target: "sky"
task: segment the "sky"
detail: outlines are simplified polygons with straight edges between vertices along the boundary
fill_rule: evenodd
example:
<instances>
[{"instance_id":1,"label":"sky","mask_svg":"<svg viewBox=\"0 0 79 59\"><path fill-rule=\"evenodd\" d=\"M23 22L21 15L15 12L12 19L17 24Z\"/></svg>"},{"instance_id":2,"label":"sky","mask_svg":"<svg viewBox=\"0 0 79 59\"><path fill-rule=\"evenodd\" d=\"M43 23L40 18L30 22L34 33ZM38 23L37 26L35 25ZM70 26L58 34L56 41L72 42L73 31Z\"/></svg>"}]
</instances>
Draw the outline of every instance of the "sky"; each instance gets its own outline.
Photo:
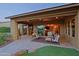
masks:
<instances>
[{"instance_id":1,"label":"sky","mask_svg":"<svg viewBox=\"0 0 79 59\"><path fill-rule=\"evenodd\" d=\"M5 17L16 15L18 14L25 13L33 11L42 9L47 8L53 7L65 4L63 3L0 3L0 22L10 21L10 19L5 19Z\"/></svg>"}]
</instances>

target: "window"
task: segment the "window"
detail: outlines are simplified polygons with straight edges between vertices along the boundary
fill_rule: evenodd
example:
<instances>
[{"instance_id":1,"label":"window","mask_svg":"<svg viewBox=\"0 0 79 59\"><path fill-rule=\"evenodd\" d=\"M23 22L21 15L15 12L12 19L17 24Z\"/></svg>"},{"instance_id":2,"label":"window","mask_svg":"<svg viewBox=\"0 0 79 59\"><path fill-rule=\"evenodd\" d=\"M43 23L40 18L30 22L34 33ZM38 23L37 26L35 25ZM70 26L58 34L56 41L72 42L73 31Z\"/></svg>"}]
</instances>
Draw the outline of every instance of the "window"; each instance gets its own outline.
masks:
<instances>
[{"instance_id":1,"label":"window","mask_svg":"<svg viewBox=\"0 0 79 59\"><path fill-rule=\"evenodd\" d=\"M75 20L74 18L71 22L71 26L72 32L72 37L75 37Z\"/></svg>"}]
</instances>

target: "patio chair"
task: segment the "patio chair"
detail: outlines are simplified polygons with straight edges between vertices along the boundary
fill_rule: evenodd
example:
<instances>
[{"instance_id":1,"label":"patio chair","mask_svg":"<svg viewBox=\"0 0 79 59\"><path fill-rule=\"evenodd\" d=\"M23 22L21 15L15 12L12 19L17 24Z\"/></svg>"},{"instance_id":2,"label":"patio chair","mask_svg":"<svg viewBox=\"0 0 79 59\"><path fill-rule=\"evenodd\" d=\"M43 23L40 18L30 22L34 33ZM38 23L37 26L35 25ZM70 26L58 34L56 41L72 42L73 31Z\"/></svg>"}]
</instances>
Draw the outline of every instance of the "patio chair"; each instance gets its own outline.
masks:
<instances>
[{"instance_id":1,"label":"patio chair","mask_svg":"<svg viewBox=\"0 0 79 59\"><path fill-rule=\"evenodd\" d=\"M57 35L53 38L52 37L52 42L54 42L59 43L59 39L60 37L61 36Z\"/></svg>"},{"instance_id":2,"label":"patio chair","mask_svg":"<svg viewBox=\"0 0 79 59\"><path fill-rule=\"evenodd\" d=\"M45 40L48 41L52 41L52 32L48 32L47 35L48 35Z\"/></svg>"},{"instance_id":3,"label":"patio chair","mask_svg":"<svg viewBox=\"0 0 79 59\"><path fill-rule=\"evenodd\" d=\"M52 41L51 37L46 37L46 39L44 40L48 41Z\"/></svg>"}]
</instances>

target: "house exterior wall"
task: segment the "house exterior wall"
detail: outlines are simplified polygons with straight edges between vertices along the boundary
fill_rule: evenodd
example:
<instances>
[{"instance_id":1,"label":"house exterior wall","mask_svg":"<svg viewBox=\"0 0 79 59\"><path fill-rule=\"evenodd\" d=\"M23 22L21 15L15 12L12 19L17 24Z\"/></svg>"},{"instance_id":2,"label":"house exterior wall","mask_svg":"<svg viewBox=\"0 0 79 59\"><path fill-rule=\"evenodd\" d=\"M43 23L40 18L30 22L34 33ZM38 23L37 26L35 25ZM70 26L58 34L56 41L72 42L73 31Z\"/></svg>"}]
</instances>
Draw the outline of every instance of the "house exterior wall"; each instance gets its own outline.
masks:
<instances>
[{"instance_id":1,"label":"house exterior wall","mask_svg":"<svg viewBox=\"0 0 79 59\"><path fill-rule=\"evenodd\" d=\"M67 39L69 43L71 43L74 47L79 48L79 37L78 39L79 35L79 12L77 12L77 13L74 17L66 18L64 19L66 19L64 25L65 25L63 29L64 29L64 33L65 39ZM75 20L75 37L72 37L72 33L71 22L74 18ZM67 28L68 23L67 25L68 21L70 21L69 25L70 23L70 35L68 35L68 26Z\"/></svg>"},{"instance_id":2,"label":"house exterior wall","mask_svg":"<svg viewBox=\"0 0 79 59\"><path fill-rule=\"evenodd\" d=\"M24 16L25 17L13 18L13 19L11 19L11 24L13 25L11 26L12 37L13 37L13 39L18 39L19 36L19 34L18 34L18 25L17 22L21 22L24 21L24 22L28 20L33 20L33 19L44 19L45 17L56 17L57 16L58 17L58 16L69 16L69 15L72 15L75 14L75 16L74 17L65 18L65 22L61 25L61 27L60 27L60 34L61 34L61 36L64 36L66 40L67 39L74 47L79 48L79 10L77 11L78 8L77 9L76 8L70 9L70 10L66 10L65 9L61 11L60 10L55 12L57 12L52 14L52 13L48 13L48 14L44 13L43 14L38 14L38 15ZM71 23L70 23L70 35L67 34L68 31L67 31L68 27L66 26L67 25L67 23L69 21L71 22L72 19L75 19L75 37L70 36L72 35ZM34 26L34 31L36 31L35 26ZM59 21L55 23L59 23ZM73 9L75 9L73 10ZM54 23L54 21L53 22ZM76 11L75 11L76 10ZM60 11L60 12L59 11Z\"/></svg>"},{"instance_id":3,"label":"house exterior wall","mask_svg":"<svg viewBox=\"0 0 79 59\"><path fill-rule=\"evenodd\" d=\"M78 49L79 47L79 10L78 10L76 18L76 32L77 30L76 35L75 45Z\"/></svg>"}]
</instances>

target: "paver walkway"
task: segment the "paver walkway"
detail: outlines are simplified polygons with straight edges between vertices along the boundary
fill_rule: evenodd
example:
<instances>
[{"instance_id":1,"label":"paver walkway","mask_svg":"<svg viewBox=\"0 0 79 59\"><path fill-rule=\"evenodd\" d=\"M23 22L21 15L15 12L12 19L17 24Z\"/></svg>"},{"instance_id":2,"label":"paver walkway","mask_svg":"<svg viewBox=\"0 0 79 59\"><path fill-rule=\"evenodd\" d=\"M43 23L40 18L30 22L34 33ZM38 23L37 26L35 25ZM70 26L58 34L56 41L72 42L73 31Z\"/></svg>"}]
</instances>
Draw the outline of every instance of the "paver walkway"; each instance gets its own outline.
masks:
<instances>
[{"instance_id":1,"label":"paver walkway","mask_svg":"<svg viewBox=\"0 0 79 59\"><path fill-rule=\"evenodd\" d=\"M25 37L22 37L22 39L15 40L15 41L9 44L4 47L0 48L0 56L9 56L17 52L18 51L24 50L28 49L30 51L34 51L36 49L44 46L53 45L53 44L42 43L38 42L33 42L31 37L27 36L23 36Z\"/></svg>"}]
</instances>

